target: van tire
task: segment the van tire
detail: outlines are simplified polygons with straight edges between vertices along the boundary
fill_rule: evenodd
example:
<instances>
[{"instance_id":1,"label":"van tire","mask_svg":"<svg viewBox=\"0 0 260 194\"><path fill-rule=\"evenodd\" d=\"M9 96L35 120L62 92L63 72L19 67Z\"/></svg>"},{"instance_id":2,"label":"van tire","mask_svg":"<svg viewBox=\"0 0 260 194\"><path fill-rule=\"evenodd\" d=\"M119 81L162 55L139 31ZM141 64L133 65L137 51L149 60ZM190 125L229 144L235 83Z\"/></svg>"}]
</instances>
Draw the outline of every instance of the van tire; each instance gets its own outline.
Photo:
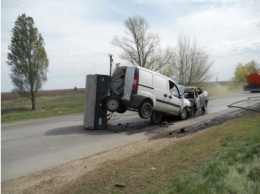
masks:
<instances>
[{"instance_id":1,"label":"van tire","mask_svg":"<svg viewBox=\"0 0 260 194\"><path fill-rule=\"evenodd\" d=\"M146 101L144 102L140 105L140 106L138 110L139 116L144 119L148 119L150 116L151 118L151 116L153 112L152 108L152 104L150 102Z\"/></svg>"},{"instance_id":2,"label":"van tire","mask_svg":"<svg viewBox=\"0 0 260 194\"><path fill-rule=\"evenodd\" d=\"M111 97L107 98L106 102L106 106L107 110L111 112L115 112L119 110L120 108L120 103L119 99Z\"/></svg>"},{"instance_id":3,"label":"van tire","mask_svg":"<svg viewBox=\"0 0 260 194\"><path fill-rule=\"evenodd\" d=\"M159 124L161 122L162 118L162 113L160 112L154 111L151 116L150 119L152 124Z\"/></svg>"},{"instance_id":4,"label":"van tire","mask_svg":"<svg viewBox=\"0 0 260 194\"><path fill-rule=\"evenodd\" d=\"M183 108L180 114L180 118L181 120L185 120L187 118L188 114L187 108L185 108L187 107Z\"/></svg>"}]
</instances>

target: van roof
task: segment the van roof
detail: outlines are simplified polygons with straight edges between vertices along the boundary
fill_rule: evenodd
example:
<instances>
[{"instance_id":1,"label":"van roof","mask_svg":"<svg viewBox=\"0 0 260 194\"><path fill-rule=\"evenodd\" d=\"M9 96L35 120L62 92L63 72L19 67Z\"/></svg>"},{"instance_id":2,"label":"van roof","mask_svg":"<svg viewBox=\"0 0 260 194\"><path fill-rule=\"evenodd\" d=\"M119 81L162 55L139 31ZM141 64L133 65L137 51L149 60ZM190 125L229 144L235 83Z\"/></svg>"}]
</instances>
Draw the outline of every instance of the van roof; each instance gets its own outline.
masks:
<instances>
[{"instance_id":1,"label":"van roof","mask_svg":"<svg viewBox=\"0 0 260 194\"><path fill-rule=\"evenodd\" d=\"M120 68L126 68L130 67L133 68L133 67L147 71L157 74L158 74L172 81L176 84L176 82L172 79L162 74L157 72L143 67L137 66L132 66L122 65L124 66L120 66Z\"/></svg>"}]
</instances>

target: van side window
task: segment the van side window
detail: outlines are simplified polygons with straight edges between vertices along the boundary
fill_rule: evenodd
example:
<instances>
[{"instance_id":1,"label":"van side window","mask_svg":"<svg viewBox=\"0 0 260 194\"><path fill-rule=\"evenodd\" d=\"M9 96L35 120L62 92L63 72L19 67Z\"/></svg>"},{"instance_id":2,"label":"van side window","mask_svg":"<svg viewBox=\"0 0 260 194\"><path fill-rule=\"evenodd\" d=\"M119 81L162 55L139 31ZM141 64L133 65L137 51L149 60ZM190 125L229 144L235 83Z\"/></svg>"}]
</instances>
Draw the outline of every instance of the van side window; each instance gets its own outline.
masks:
<instances>
[{"instance_id":1,"label":"van side window","mask_svg":"<svg viewBox=\"0 0 260 194\"><path fill-rule=\"evenodd\" d=\"M178 97L179 97L179 92L176 85L171 81L169 79L169 86L170 92L173 96Z\"/></svg>"}]
</instances>

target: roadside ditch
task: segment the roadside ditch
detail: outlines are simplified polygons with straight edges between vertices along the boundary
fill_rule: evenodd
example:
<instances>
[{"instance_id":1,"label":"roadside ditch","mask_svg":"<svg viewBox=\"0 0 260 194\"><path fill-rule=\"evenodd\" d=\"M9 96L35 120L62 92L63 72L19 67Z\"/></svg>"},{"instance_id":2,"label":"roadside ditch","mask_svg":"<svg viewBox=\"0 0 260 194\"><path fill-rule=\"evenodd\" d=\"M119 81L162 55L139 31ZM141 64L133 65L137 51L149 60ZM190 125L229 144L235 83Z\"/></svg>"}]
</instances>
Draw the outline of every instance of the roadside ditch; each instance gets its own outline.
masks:
<instances>
[{"instance_id":1,"label":"roadside ditch","mask_svg":"<svg viewBox=\"0 0 260 194\"><path fill-rule=\"evenodd\" d=\"M253 114L257 112L260 113L260 103L259 103L254 106L250 106L245 108L242 107L241 109L231 112L224 114L208 120L202 121L198 123L187 126L176 130L170 131L169 131L166 133L162 133L155 136L154 139L160 138L177 137L182 137L196 132L213 126L220 125L229 120L237 117L241 117L241 116ZM168 127L166 123L165 127Z\"/></svg>"}]
</instances>

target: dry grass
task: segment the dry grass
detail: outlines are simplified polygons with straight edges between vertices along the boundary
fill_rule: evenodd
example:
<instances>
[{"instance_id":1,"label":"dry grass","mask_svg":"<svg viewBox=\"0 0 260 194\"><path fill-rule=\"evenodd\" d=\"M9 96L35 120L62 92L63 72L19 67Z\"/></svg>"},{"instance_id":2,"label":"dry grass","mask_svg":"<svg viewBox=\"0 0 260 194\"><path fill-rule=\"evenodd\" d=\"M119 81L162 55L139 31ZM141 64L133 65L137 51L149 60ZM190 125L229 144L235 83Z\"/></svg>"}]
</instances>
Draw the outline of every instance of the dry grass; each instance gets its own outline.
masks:
<instances>
[{"instance_id":1,"label":"dry grass","mask_svg":"<svg viewBox=\"0 0 260 194\"><path fill-rule=\"evenodd\" d=\"M61 115L74 113L83 112L84 110L85 98L84 94L78 93L74 93L67 96L62 96L44 97L40 97L36 99L36 110L34 111L31 110L31 100L24 98L19 98L11 100L1 101L1 122L8 122L22 120L32 119L45 117Z\"/></svg>"},{"instance_id":2,"label":"dry grass","mask_svg":"<svg viewBox=\"0 0 260 194\"><path fill-rule=\"evenodd\" d=\"M77 94L77 95L84 94L85 94L85 88L81 88L79 89L73 89L55 90L49 90L41 91L37 92L37 97L49 97L66 96L71 96ZM12 100L16 99L20 99L21 98L17 93L11 92L4 92L6 93L1 93L1 101Z\"/></svg>"}]
</instances>

